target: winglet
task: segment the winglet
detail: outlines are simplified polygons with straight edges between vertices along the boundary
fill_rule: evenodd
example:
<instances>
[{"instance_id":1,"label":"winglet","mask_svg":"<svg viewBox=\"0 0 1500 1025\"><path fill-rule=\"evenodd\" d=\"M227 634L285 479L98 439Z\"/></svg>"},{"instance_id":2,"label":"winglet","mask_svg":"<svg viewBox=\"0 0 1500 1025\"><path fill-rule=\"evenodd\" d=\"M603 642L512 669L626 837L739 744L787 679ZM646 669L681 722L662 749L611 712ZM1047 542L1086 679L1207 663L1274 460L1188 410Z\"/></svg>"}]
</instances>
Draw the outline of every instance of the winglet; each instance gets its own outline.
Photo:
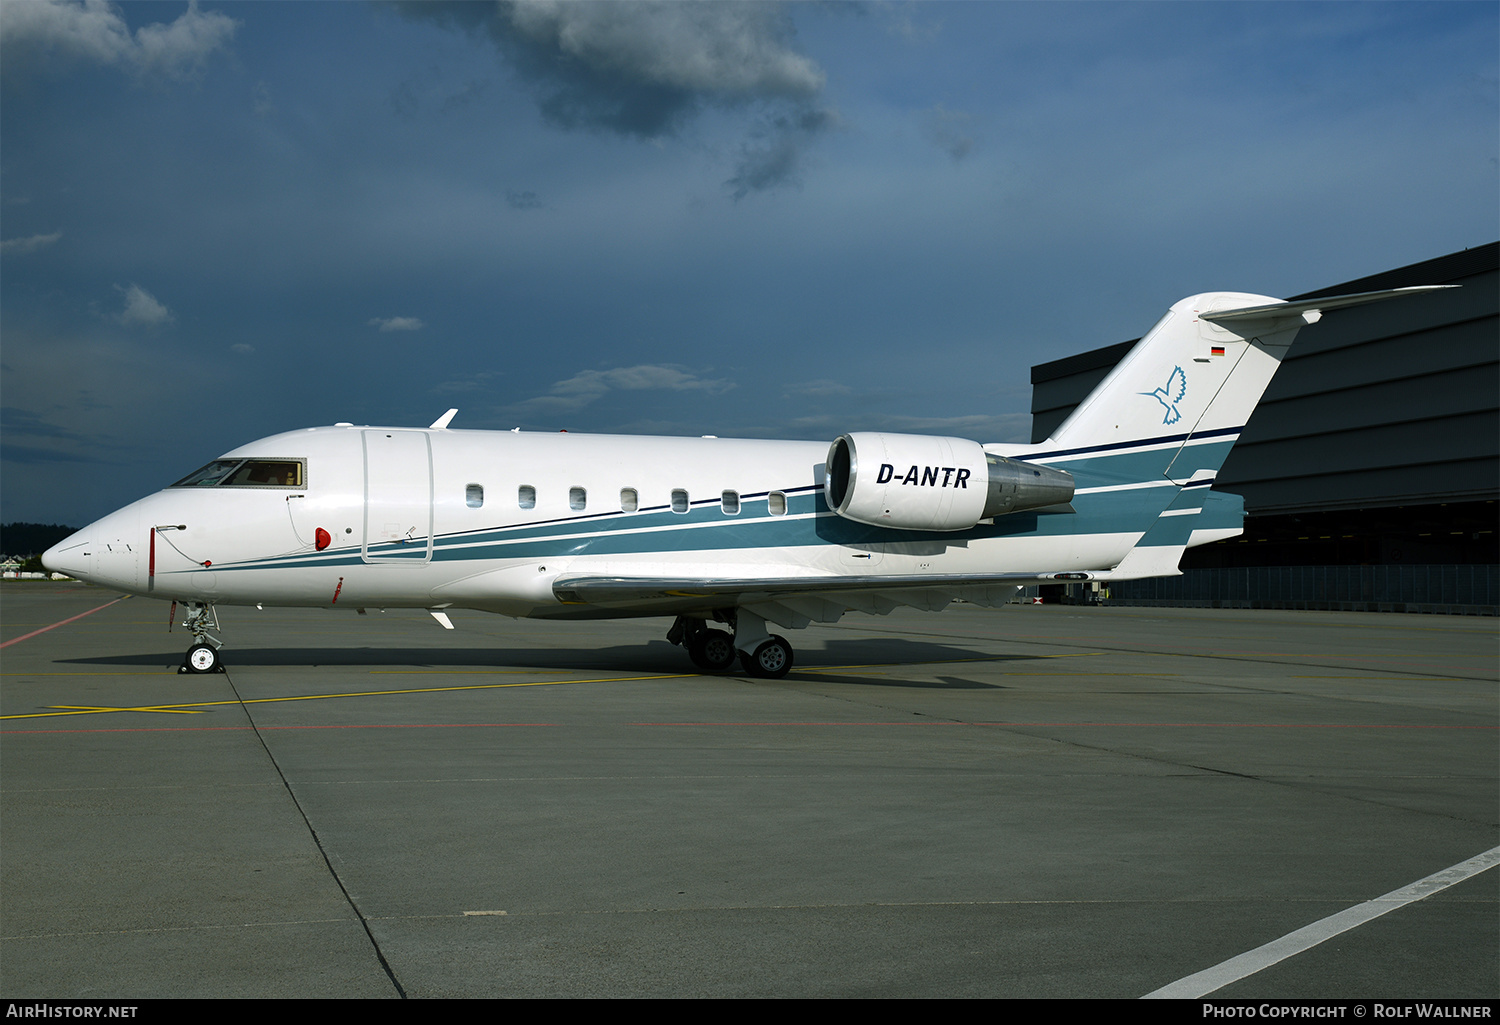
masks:
<instances>
[{"instance_id":1,"label":"winglet","mask_svg":"<svg viewBox=\"0 0 1500 1025\"><path fill-rule=\"evenodd\" d=\"M449 424L459 410L456 408L450 408L444 414L431 424L429 429L435 429L442 430L447 429Z\"/></svg>"}]
</instances>

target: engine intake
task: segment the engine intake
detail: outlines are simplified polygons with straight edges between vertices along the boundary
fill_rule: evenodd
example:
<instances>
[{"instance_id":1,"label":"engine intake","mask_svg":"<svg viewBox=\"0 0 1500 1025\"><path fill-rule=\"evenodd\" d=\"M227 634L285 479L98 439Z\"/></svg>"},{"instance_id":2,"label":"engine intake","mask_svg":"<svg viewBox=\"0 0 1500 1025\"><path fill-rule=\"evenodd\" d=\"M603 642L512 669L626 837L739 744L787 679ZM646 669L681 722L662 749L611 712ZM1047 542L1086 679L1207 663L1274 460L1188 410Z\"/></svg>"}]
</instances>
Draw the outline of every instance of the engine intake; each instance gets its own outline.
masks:
<instances>
[{"instance_id":1,"label":"engine intake","mask_svg":"<svg viewBox=\"0 0 1500 1025\"><path fill-rule=\"evenodd\" d=\"M984 452L979 444L961 438L858 432L842 435L831 446L826 462L825 495L829 505L840 515L860 523L885 527L946 531L967 529L986 518L1070 502L1074 492L1074 480L1068 472Z\"/></svg>"}]
</instances>

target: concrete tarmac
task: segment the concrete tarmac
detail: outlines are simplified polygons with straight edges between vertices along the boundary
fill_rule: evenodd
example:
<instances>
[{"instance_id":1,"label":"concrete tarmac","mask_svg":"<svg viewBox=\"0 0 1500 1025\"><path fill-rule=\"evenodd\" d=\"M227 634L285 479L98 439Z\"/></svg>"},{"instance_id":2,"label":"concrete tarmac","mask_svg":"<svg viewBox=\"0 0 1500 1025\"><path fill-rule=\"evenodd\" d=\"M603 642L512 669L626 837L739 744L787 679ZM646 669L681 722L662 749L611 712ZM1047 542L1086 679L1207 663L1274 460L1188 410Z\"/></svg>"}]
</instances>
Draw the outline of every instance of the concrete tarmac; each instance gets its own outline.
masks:
<instances>
[{"instance_id":1,"label":"concrete tarmac","mask_svg":"<svg viewBox=\"0 0 1500 1025\"><path fill-rule=\"evenodd\" d=\"M6 998L651 996L1138 997L1500 845L1500 694L1494 619L1376 614L1033 606L860 616L790 634L798 664L786 680L701 675L663 638L668 620L537 623L456 611L452 633L416 612L221 609L226 674L178 675L188 635L167 630L168 605L74 584L5 582L0 599L0 991ZM1500 997L1500 871L1485 871L1215 991L1229 998Z\"/></svg>"}]
</instances>

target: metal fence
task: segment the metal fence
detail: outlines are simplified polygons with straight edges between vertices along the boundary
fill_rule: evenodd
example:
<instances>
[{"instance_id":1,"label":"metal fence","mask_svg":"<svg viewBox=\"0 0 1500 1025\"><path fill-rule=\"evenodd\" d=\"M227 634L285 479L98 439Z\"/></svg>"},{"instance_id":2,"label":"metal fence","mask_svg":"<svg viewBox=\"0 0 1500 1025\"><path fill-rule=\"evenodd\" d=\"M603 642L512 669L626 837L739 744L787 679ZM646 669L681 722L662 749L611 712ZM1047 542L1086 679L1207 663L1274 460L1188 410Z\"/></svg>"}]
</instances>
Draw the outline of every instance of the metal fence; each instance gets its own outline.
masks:
<instances>
[{"instance_id":1,"label":"metal fence","mask_svg":"<svg viewBox=\"0 0 1500 1025\"><path fill-rule=\"evenodd\" d=\"M1186 570L1181 576L1120 582L1109 585L1107 603L1114 604L1313 609L1355 611L1394 611L1494 615L1500 610L1500 567L1489 565L1384 565L1376 566L1305 566L1249 567Z\"/></svg>"}]
</instances>

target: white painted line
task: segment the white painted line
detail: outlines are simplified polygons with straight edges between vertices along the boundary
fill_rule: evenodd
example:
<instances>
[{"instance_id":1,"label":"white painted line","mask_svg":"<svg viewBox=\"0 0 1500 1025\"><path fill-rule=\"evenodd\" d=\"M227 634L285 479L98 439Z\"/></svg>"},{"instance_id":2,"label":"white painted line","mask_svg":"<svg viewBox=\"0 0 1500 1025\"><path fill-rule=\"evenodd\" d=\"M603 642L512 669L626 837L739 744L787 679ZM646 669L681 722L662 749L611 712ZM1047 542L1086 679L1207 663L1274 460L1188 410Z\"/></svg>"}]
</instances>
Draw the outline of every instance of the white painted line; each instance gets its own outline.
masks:
<instances>
[{"instance_id":1,"label":"white painted line","mask_svg":"<svg viewBox=\"0 0 1500 1025\"><path fill-rule=\"evenodd\" d=\"M1324 919L1220 964L1177 981L1145 995L1142 999L1191 999L1205 996L1235 981L1247 977L1349 930L1397 909L1441 891L1469 877L1500 865L1500 846L1406 886Z\"/></svg>"},{"instance_id":2,"label":"white painted line","mask_svg":"<svg viewBox=\"0 0 1500 1025\"><path fill-rule=\"evenodd\" d=\"M1075 490L1075 497L1080 495L1137 490L1149 488L1172 487L1181 487L1170 480L1162 479L1134 483L1094 487Z\"/></svg>"}]
</instances>

